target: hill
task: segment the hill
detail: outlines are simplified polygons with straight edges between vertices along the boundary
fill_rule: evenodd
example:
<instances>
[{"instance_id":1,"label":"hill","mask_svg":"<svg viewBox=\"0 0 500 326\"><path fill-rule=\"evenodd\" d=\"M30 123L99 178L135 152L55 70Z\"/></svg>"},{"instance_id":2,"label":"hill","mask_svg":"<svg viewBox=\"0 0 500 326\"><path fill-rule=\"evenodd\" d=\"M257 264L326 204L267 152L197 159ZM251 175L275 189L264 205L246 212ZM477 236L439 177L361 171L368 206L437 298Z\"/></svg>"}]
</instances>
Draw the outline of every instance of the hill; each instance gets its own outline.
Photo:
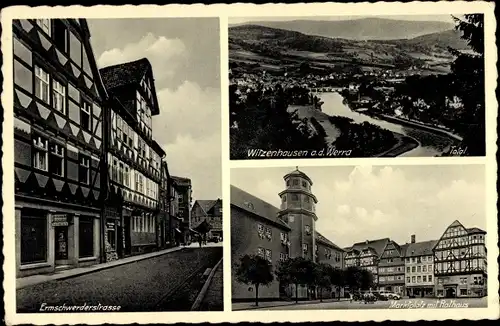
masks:
<instances>
[{"instance_id":1,"label":"hill","mask_svg":"<svg viewBox=\"0 0 500 326\"><path fill-rule=\"evenodd\" d=\"M275 29L299 32L304 34L321 36L333 38L339 38L355 40L380 40L409 39L428 34L437 33L453 29L454 25L452 23L433 21L417 21L397 20L377 18L365 18L361 19L335 21L317 20L303 20L281 21L273 22L267 21L251 22L246 25L258 25Z\"/></svg>"}]
</instances>

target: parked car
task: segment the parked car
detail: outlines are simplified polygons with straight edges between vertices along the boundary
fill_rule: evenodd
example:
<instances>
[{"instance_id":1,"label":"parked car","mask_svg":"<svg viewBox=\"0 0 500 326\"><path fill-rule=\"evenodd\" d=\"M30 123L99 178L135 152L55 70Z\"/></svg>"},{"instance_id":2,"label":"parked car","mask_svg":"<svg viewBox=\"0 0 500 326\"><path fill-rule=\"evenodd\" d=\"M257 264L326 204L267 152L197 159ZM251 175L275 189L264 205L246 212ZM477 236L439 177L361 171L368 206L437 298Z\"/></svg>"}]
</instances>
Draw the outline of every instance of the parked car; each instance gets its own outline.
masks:
<instances>
[{"instance_id":1,"label":"parked car","mask_svg":"<svg viewBox=\"0 0 500 326\"><path fill-rule=\"evenodd\" d=\"M386 297L388 301L389 300L400 300L401 298L402 297L398 294L393 292L382 291L384 292L380 292L380 295Z\"/></svg>"},{"instance_id":2,"label":"parked car","mask_svg":"<svg viewBox=\"0 0 500 326\"><path fill-rule=\"evenodd\" d=\"M363 294L363 298L362 298L365 304L369 303L373 303L378 300L375 294L371 292L366 292Z\"/></svg>"},{"instance_id":3,"label":"parked car","mask_svg":"<svg viewBox=\"0 0 500 326\"><path fill-rule=\"evenodd\" d=\"M376 296L377 300L382 301L386 301L388 300L387 296L383 295L381 292L377 291L376 291L372 293Z\"/></svg>"},{"instance_id":4,"label":"parked car","mask_svg":"<svg viewBox=\"0 0 500 326\"><path fill-rule=\"evenodd\" d=\"M210 237L208 240L208 242L212 242L217 243L219 242L219 237L213 236L215 237Z\"/></svg>"}]
</instances>

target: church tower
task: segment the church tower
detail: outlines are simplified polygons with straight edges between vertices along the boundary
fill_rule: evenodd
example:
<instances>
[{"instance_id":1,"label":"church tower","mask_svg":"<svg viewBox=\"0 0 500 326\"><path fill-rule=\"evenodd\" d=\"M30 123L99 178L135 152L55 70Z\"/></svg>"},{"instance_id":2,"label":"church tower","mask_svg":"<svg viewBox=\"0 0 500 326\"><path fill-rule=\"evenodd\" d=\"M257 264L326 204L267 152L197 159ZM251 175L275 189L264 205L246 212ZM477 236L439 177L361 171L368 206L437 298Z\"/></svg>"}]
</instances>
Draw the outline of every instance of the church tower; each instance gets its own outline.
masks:
<instances>
[{"instance_id":1,"label":"church tower","mask_svg":"<svg viewBox=\"0 0 500 326\"><path fill-rule=\"evenodd\" d=\"M306 174L297 169L285 175L284 178L286 185L286 189L279 193L281 200L281 207L278 216L290 226L289 240L290 244L289 252L290 258L301 257L315 261L315 222L318 220L315 212L315 206L317 202L317 198L311 193L312 181Z\"/></svg>"}]
</instances>

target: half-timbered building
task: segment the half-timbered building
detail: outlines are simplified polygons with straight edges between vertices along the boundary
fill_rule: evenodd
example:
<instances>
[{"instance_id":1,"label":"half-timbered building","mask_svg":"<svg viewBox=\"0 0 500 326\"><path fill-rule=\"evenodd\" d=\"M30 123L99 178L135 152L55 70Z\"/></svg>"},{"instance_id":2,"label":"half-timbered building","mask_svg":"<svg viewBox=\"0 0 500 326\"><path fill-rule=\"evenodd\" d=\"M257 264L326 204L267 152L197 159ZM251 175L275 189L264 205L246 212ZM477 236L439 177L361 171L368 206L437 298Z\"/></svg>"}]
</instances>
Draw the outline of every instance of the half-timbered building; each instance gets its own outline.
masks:
<instances>
[{"instance_id":1,"label":"half-timbered building","mask_svg":"<svg viewBox=\"0 0 500 326\"><path fill-rule=\"evenodd\" d=\"M387 244L380 258L378 266L378 289L393 292L402 295L405 293L405 265L404 256L406 252L407 244L400 246L394 241L390 240Z\"/></svg>"},{"instance_id":2,"label":"half-timbered building","mask_svg":"<svg viewBox=\"0 0 500 326\"><path fill-rule=\"evenodd\" d=\"M16 264L18 276L51 272L56 270L98 263L102 255L101 249L102 230L100 221L101 203L101 175L103 134L102 109L106 94L95 61L91 45L89 29L85 19L24 19L13 21L14 121L15 200L16 240Z\"/></svg>"},{"instance_id":3,"label":"half-timbered building","mask_svg":"<svg viewBox=\"0 0 500 326\"><path fill-rule=\"evenodd\" d=\"M436 282L436 295L439 297L481 297L487 295L487 252L485 244L486 231L477 228L465 228L460 222L456 220L447 228L434 247L434 271Z\"/></svg>"},{"instance_id":4,"label":"half-timbered building","mask_svg":"<svg viewBox=\"0 0 500 326\"><path fill-rule=\"evenodd\" d=\"M158 239L159 192L161 179L161 161L165 153L156 141L152 139L152 116L158 115L160 110L156 94L152 66L147 58L107 67L100 69L104 84L109 94L109 124L106 130L109 134L109 145L106 151L110 186L106 206L106 231L105 235L106 249L108 260L146 251L150 251L156 247Z\"/></svg>"}]
</instances>

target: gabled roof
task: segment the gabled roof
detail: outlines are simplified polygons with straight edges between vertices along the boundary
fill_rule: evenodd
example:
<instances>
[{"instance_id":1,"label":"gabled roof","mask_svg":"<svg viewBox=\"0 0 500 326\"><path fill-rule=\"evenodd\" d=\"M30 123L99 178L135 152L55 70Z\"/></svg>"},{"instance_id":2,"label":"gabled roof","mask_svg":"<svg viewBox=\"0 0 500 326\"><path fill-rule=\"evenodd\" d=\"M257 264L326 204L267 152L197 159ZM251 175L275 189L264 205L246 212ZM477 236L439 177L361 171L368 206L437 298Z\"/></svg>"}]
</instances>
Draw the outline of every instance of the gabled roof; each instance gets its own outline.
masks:
<instances>
[{"instance_id":1,"label":"gabled roof","mask_svg":"<svg viewBox=\"0 0 500 326\"><path fill-rule=\"evenodd\" d=\"M419 256L432 255L432 251L435 245L437 244L438 240L431 240L429 241L419 242L406 244L406 246L404 254L405 257L415 257Z\"/></svg>"},{"instance_id":2,"label":"gabled roof","mask_svg":"<svg viewBox=\"0 0 500 326\"><path fill-rule=\"evenodd\" d=\"M175 181L177 185L182 186L190 186L191 184L191 179L188 178L175 176L171 176L171 178Z\"/></svg>"},{"instance_id":3,"label":"gabled roof","mask_svg":"<svg viewBox=\"0 0 500 326\"><path fill-rule=\"evenodd\" d=\"M278 213L279 209L271 204L266 202L259 198L254 196L247 192L235 186L231 185L231 191L230 195L231 205L256 215L262 218L267 220L272 223L280 226L290 231L290 228L285 222L278 218Z\"/></svg>"},{"instance_id":4,"label":"gabled roof","mask_svg":"<svg viewBox=\"0 0 500 326\"><path fill-rule=\"evenodd\" d=\"M389 243L390 239L388 238L382 238L384 239L371 240L367 240L364 242L355 243L352 247L348 248L350 249L361 250L369 247L373 248L379 257L380 257L384 250L387 244Z\"/></svg>"},{"instance_id":5,"label":"gabled roof","mask_svg":"<svg viewBox=\"0 0 500 326\"><path fill-rule=\"evenodd\" d=\"M345 251L345 250L341 248L336 245L331 241L318 232L316 230L315 232L316 240L325 244L340 251Z\"/></svg>"},{"instance_id":6,"label":"gabled roof","mask_svg":"<svg viewBox=\"0 0 500 326\"><path fill-rule=\"evenodd\" d=\"M204 214L208 214L208 211L216 204L218 200L196 200L194 204L194 205L198 204L201 208L204 213Z\"/></svg>"},{"instance_id":7,"label":"gabled roof","mask_svg":"<svg viewBox=\"0 0 500 326\"><path fill-rule=\"evenodd\" d=\"M108 90L112 90L119 87L134 84L139 84L145 75L147 70L151 68L151 65L148 59L143 58L138 60L115 65L102 68L100 71L105 85Z\"/></svg>"}]
</instances>

